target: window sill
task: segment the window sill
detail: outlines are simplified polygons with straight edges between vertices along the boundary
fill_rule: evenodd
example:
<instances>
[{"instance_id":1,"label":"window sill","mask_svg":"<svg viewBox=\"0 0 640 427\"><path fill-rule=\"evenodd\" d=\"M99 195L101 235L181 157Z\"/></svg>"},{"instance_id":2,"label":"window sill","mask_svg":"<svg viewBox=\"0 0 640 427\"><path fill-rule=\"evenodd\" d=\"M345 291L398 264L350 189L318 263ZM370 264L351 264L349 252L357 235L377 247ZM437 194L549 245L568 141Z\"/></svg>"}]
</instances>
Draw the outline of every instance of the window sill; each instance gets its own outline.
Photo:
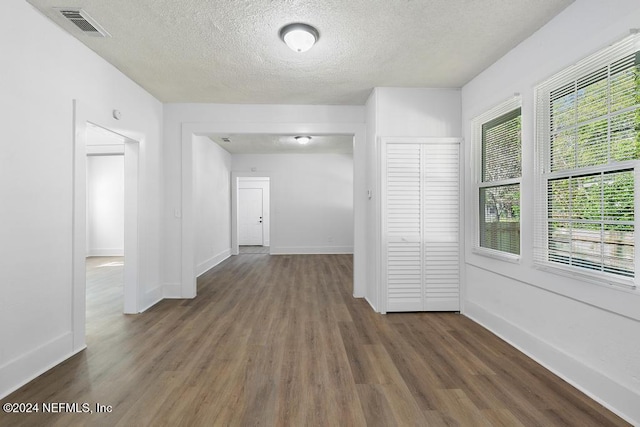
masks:
<instances>
[{"instance_id":1,"label":"window sill","mask_svg":"<svg viewBox=\"0 0 640 427\"><path fill-rule=\"evenodd\" d=\"M520 255L513 254L505 252L494 250L476 246L472 250L473 253L479 255L504 261L516 264L520 264Z\"/></svg>"},{"instance_id":2,"label":"window sill","mask_svg":"<svg viewBox=\"0 0 640 427\"><path fill-rule=\"evenodd\" d=\"M573 269L553 264L547 263L535 262L534 267L540 270L589 283L612 289L632 292L636 293L637 289L634 279L626 279L613 277L602 275L584 273Z\"/></svg>"}]
</instances>

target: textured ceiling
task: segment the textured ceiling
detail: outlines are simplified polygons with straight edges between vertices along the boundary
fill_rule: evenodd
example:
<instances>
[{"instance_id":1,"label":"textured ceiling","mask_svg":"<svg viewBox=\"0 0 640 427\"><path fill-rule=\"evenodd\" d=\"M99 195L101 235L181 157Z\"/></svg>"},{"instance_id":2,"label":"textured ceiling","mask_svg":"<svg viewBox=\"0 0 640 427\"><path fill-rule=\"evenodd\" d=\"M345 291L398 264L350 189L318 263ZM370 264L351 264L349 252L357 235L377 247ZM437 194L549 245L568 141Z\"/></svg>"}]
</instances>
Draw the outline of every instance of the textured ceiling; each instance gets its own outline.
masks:
<instances>
[{"instance_id":1,"label":"textured ceiling","mask_svg":"<svg viewBox=\"0 0 640 427\"><path fill-rule=\"evenodd\" d=\"M301 145L295 141L294 135L227 134L225 135L211 135L208 137L232 154L270 154L289 153L312 154L328 153L341 154L348 154L353 153L353 136L339 135L314 135L309 143L305 145ZM223 138L227 138L230 142L225 141Z\"/></svg>"},{"instance_id":2,"label":"textured ceiling","mask_svg":"<svg viewBox=\"0 0 640 427\"><path fill-rule=\"evenodd\" d=\"M373 87L460 87L539 28L574 0L134 0L27 0L33 5L163 102L267 103L272 104L334 104L363 105ZM307 53L294 53L278 37L279 28L291 22L307 22L320 31L320 41ZM111 38L100 39L86 36L52 8L80 6L111 34Z\"/></svg>"}]
</instances>

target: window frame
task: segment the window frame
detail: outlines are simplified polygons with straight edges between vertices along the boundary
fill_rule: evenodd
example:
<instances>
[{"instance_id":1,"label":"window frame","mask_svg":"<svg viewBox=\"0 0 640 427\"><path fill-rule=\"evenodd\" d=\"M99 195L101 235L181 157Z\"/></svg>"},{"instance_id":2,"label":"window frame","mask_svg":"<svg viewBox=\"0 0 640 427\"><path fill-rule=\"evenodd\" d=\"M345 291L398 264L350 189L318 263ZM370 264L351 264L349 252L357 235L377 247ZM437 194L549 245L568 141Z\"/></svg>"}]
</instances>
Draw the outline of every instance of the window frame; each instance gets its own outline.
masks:
<instances>
[{"instance_id":1,"label":"window frame","mask_svg":"<svg viewBox=\"0 0 640 427\"><path fill-rule=\"evenodd\" d=\"M552 170L551 149L551 103L552 93L588 77L604 67L608 67L617 61L640 50L640 35L633 35L592 55L558 73L534 88L535 116L534 141L536 153L534 175L535 179L534 194L535 199L534 222L534 267L557 274L577 278L583 281L600 285L637 290L635 270L640 264L640 236L636 214L640 214L640 197L638 193L640 189L640 159L613 161L609 159L607 163L590 166L578 166L556 170ZM633 261L634 265L634 277L629 277L619 274L582 267L551 260L549 245L549 223L554 222L549 213L549 183L555 180L568 179L583 176L621 172L626 170L633 170L634 192L634 216L633 221L634 233L633 237L634 247ZM607 120L617 114L607 110ZM610 101L610 93L607 88L607 106ZM604 244L601 237L600 244Z\"/></svg>"},{"instance_id":2,"label":"window frame","mask_svg":"<svg viewBox=\"0 0 640 427\"><path fill-rule=\"evenodd\" d=\"M483 181L484 166L483 161L484 156L483 131L484 126L504 116L519 110L522 119L522 101L519 94L515 94L513 97L506 100L482 114L476 117L472 121L472 125L474 169L474 210L475 214L474 218L475 236L473 248L473 253L514 263L519 263L521 258L522 250L522 236L521 231L519 234L519 243L520 253L516 254L509 252L481 246L481 209L484 209L480 205L481 201L480 194L481 189L494 188L511 185L518 185L520 189L520 207L522 200L522 171L519 177L515 178L503 179L491 181ZM522 229L522 215L518 223L520 231ZM522 141L521 143L521 156L522 154Z\"/></svg>"}]
</instances>

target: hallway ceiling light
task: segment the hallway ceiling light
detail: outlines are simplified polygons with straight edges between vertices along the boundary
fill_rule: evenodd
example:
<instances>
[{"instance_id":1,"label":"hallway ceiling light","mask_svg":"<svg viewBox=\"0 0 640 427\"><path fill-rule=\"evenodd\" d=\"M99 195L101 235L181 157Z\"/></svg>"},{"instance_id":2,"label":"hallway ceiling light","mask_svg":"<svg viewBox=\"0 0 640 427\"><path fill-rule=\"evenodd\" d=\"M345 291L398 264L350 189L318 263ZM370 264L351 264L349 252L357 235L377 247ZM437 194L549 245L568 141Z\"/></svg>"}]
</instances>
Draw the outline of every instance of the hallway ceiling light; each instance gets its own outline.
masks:
<instances>
[{"instance_id":1,"label":"hallway ceiling light","mask_svg":"<svg viewBox=\"0 0 640 427\"><path fill-rule=\"evenodd\" d=\"M316 43L319 38L319 33L315 28L309 25L301 23L293 23L285 26L280 30L280 38L293 50L297 52L304 52L309 50Z\"/></svg>"},{"instance_id":2,"label":"hallway ceiling light","mask_svg":"<svg viewBox=\"0 0 640 427\"><path fill-rule=\"evenodd\" d=\"M296 136L295 139L299 144L304 145L310 142L311 138L312 137L306 136Z\"/></svg>"}]
</instances>

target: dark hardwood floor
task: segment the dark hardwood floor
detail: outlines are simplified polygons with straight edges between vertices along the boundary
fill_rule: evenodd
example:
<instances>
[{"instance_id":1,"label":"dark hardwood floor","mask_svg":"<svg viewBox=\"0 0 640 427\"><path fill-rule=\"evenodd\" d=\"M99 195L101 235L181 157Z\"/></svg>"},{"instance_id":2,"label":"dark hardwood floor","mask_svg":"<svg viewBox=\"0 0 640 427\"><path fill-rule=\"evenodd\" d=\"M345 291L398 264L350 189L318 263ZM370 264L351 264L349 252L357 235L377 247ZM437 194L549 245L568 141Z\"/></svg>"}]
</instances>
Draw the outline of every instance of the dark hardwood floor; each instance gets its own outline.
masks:
<instances>
[{"instance_id":1,"label":"dark hardwood floor","mask_svg":"<svg viewBox=\"0 0 640 427\"><path fill-rule=\"evenodd\" d=\"M352 257L347 255L312 255L296 256L243 255L232 257L201 277L196 300L165 300L141 315L123 316L121 298L116 290L96 284L108 271L98 274L88 286L87 350L54 368L6 398L2 402L61 402L112 405L112 412L87 414L0 414L1 426L214 426L568 426L607 426L628 425L615 415L464 316L451 313L375 314L365 301L352 298Z\"/></svg>"}]
</instances>

